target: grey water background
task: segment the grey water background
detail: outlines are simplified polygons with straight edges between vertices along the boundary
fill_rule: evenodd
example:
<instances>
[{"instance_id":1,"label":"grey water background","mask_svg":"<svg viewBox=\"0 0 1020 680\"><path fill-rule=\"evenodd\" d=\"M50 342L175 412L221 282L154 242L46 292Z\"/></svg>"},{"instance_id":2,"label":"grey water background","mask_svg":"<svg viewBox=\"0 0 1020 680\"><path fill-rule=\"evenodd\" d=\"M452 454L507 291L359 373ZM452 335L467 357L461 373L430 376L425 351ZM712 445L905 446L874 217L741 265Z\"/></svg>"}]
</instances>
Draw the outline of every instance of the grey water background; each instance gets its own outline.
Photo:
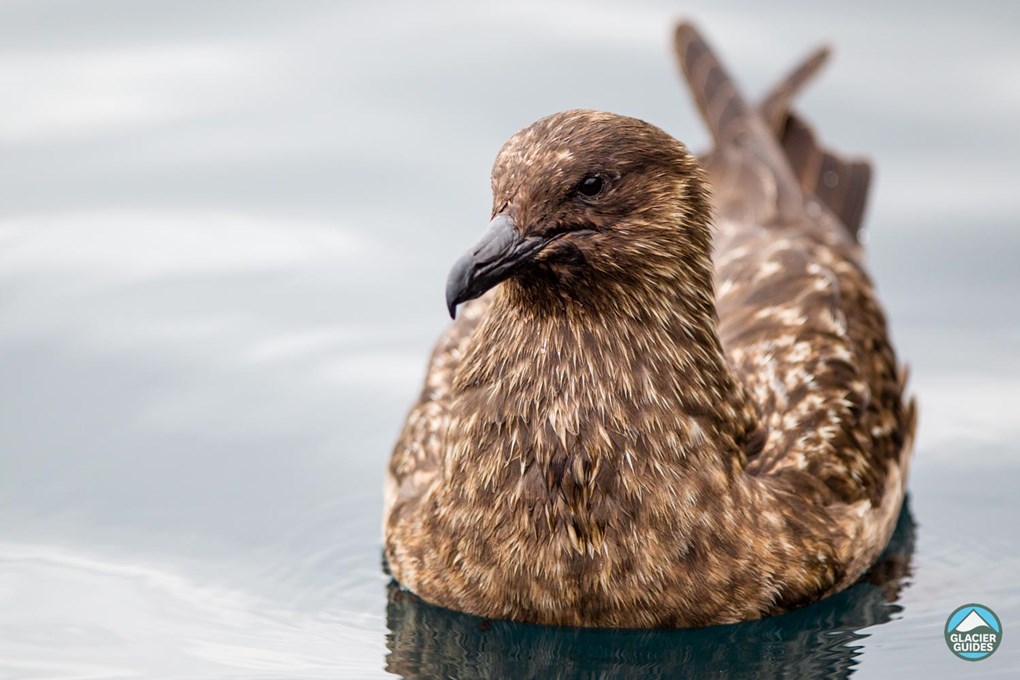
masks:
<instances>
[{"instance_id":1,"label":"grey water background","mask_svg":"<svg viewBox=\"0 0 1020 680\"><path fill-rule=\"evenodd\" d=\"M1020 5L1010 3L513 2L175 2L8 0L0 5L0 505L0 678L369 678L393 672L413 677L642 677L707 676L1016 677L1020 667L1020 359L1020 46ZM442 290L447 268L487 222L489 165L504 138L540 115L567 108L599 108L642 117L700 149L708 140L672 65L671 23L683 15L698 20L749 93L759 93L807 49L826 39L838 47L834 62L799 103L830 144L874 158L878 177L868 214L870 263L922 408L908 507L889 555L870 580L826 602L767 621L699 631L636 633L558 630L483 621L439 610L389 588L380 563L381 486L389 448L420 383L428 351L446 323ZM942 627L953 608L978 601L998 612L1006 634L996 655L977 664L958 660L945 648Z\"/></svg>"}]
</instances>

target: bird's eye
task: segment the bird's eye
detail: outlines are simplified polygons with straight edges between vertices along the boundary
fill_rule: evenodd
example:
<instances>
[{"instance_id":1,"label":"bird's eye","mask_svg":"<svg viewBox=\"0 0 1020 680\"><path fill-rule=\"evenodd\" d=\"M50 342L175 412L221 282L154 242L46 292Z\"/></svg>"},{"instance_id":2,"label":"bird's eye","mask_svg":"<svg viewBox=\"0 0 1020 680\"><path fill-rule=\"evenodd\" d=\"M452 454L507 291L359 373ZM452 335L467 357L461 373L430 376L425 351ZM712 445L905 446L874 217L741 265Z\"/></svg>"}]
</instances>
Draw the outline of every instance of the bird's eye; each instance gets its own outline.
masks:
<instances>
[{"instance_id":1,"label":"bird's eye","mask_svg":"<svg viewBox=\"0 0 1020 680\"><path fill-rule=\"evenodd\" d=\"M590 198L597 196L604 190L605 182L601 176L597 175L588 175L578 185L576 189L577 193L583 196Z\"/></svg>"}]
</instances>

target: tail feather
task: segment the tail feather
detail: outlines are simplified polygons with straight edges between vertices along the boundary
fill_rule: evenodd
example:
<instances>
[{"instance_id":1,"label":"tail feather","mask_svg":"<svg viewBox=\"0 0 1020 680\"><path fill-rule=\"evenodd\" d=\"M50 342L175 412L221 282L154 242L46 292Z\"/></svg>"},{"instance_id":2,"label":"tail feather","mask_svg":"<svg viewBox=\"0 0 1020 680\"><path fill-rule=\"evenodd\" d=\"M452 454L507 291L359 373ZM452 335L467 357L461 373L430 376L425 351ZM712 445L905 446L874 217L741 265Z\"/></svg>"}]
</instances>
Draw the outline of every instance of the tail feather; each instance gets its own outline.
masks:
<instances>
[{"instance_id":1,"label":"tail feather","mask_svg":"<svg viewBox=\"0 0 1020 680\"><path fill-rule=\"evenodd\" d=\"M860 232L871 181L871 165L866 161L858 159L845 159L819 143L812 127L791 109L794 98L809 81L815 76L832 54L826 46L814 51L765 96L758 108L777 138L806 196L814 195L857 238Z\"/></svg>"},{"instance_id":2,"label":"tail feather","mask_svg":"<svg viewBox=\"0 0 1020 680\"><path fill-rule=\"evenodd\" d=\"M697 30L690 23L681 23L676 27L675 40L675 49L679 62L699 110L717 144L724 140L736 121L751 114L751 110L738 91L733 80Z\"/></svg>"},{"instance_id":3,"label":"tail feather","mask_svg":"<svg viewBox=\"0 0 1020 680\"><path fill-rule=\"evenodd\" d=\"M817 49L801 62L766 95L759 107L759 111L770 127L776 134L780 135L793 99L808 82L815 77L831 56L831 51L828 47L824 46Z\"/></svg>"},{"instance_id":4,"label":"tail feather","mask_svg":"<svg viewBox=\"0 0 1020 680\"><path fill-rule=\"evenodd\" d=\"M846 228L855 239L859 234L872 173L870 163L860 159L845 159L819 142L812 128L790 109L793 99L830 58L831 52L826 46L814 51L771 89L756 109L750 108L737 89L734 82L698 31L689 22L677 25L675 40L676 54L697 106L711 133L717 147L725 145L749 130L761 129L759 118L774 137L758 150L762 160L776 173L781 186L783 176L792 175L804 196L814 195ZM780 148L775 158L769 148Z\"/></svg>"},{"instance_id":5,"label":"tail feather","mask_svg":"<svg viewBox=\"0 0 1020 680\"><path fill-rule=\"evenodd\" d=\"M859 233L866 204L872 171L869 163L859 159L845 159L820 143L811 127L791 109L792 101L806 83L816 75L832 54L830 48L822 47L810 54L766 95L759 106L759 111L779 140L805 195L815 195L842 223L855 238Z\"/></svg>"},{"instance_id":6,"label":"tail feather","mask_svg":"<svg viewBox=\"0 0 1020 680\"><path fill-rule=\"evenodd\" d=\"M870 163L860 159L845 159L828 148L822 146L811 127L795 114L787 111L784 116L779 138L789 163L805 194L816 196L855 238L859 235L869 190L872 172Z\"/></svg>"}]
</instances>

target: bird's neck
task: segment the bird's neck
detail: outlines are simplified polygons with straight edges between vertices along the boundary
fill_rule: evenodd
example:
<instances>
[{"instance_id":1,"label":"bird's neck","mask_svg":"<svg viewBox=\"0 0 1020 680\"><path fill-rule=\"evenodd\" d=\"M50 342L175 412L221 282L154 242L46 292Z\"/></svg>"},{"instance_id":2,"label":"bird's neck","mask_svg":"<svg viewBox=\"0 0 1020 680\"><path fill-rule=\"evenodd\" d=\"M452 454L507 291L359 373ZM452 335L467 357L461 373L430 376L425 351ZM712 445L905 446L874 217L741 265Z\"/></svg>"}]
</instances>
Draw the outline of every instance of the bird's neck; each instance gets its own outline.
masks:
<instances>
[{"instance_id":1,"label":"bird's neck","mask_svg":"<svg viewBox=\"0 0 1020 680\"><path fill-rule=\"evenodd\" d=\"M643 291L632 284L589 286L583 298L562 297L539 304L526 284L510 281L495 292L490 310L469 343L456 378L458 398L466 401L458 413L470 414L450 424L462 440L479 444L460 450L466 455L494 457L494 464L511 456L556 467L580 457L594 465L596 460L617 464L632 463L631 457L641 456L644 464L681 468L736 470L745 463L745 451L756 430L755 415L744 388L731 369L719 342L710 270L697 280L649 279Z\"/></svg>"}]
</instances>

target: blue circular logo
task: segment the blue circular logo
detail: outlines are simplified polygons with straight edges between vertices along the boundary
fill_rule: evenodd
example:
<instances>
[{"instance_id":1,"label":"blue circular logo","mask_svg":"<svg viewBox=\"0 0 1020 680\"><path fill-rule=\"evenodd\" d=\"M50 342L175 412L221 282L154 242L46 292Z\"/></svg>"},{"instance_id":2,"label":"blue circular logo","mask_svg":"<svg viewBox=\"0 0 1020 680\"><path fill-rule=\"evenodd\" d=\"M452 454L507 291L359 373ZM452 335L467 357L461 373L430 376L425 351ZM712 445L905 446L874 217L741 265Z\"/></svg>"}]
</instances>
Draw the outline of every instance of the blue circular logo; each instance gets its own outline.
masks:
<instances>
[{"instance_id":1,"label":"blue circular logo","mask_svg":"<svg viewBox=\"0 0 1020 680\"><path fill-rule=\"evenodd\" d=\"M945 637L948 648L959 658L970 661L978 661L986 658L996 651L1002 638L1002 625L996 614L984 605L978 604L968 604L958 608L948 617L945 628Z\"/></svg>"}]
</instances>

